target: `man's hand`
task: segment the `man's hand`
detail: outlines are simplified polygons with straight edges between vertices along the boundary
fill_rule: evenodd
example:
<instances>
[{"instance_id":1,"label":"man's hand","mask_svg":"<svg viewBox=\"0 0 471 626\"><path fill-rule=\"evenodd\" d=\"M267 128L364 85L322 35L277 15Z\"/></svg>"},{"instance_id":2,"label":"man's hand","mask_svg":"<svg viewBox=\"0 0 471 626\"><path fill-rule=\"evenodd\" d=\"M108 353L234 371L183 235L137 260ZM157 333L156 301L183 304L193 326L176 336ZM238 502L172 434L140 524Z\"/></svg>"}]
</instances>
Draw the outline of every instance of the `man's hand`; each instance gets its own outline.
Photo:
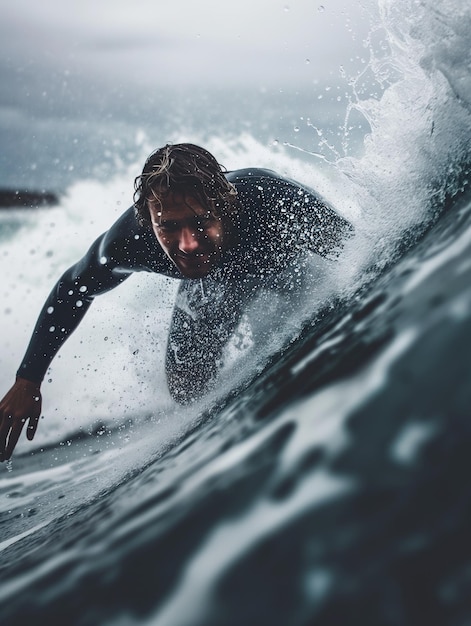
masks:
<instances>
[{"instance_id":1,"label":"man's hand","mask_svg":"<svg viewBox=\"0 0 471 626\"><path fill-rule=\"evenodd\" d=\"M37 428L42 406L42 401L39 383L32 382L18 377L14 385L0 402L0 461L9 460L17 443L25 423L29 420L26 434L29 441L33 439Z\"/></svg>"}]
</instances>

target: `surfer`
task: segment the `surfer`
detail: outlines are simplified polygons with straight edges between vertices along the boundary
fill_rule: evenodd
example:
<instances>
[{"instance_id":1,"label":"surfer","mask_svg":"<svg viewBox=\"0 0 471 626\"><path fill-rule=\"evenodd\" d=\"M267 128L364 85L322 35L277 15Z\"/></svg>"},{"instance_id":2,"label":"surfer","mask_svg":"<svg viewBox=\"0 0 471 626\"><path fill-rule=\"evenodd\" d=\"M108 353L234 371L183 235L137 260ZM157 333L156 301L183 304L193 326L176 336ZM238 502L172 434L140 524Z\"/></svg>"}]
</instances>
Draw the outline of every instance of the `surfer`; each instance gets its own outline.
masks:
<instances>
[{"instance_id":1,"label":"surfer","mask_svg":"<svg viewBox=\"0 0 471 626\"><path fill-rule=\"evenodd\" d=\"M197 399L213 386L224 357L224 349L246 311L264 289L290 299L301 290L303 264L311 253L331 258L338 255L345 237L351 233L352 227L309 188L266 169L253 168L226 172L207 150L192 144L167 145L151 154L135 182L134 204L102 235L95 241L82 259L66 271L56 284L43 307L13 386L0 402L0 460L9 459L25 424L27 439L33 440L41 412L41 383L54 356L67 338L79 324L95 297L117 286L135 272L142 271L158 273L180 280L167 342L166 372L169 391L176 401L185 404Z\"/></svg>"}]
</instances>

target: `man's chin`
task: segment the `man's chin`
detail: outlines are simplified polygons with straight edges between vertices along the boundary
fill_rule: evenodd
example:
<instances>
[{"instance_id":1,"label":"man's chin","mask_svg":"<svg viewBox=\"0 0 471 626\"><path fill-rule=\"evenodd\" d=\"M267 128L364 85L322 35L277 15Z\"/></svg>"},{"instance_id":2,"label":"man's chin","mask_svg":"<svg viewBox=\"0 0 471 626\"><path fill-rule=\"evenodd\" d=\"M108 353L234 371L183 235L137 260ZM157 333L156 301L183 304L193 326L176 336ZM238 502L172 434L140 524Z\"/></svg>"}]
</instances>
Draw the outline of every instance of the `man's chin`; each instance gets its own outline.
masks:
<instances>
[{"instance_id":1,"label":"man's chin","mask_svg":"<svg viewBox=\"0 0 471 626\"><path fill-rule=\"evenodd\" d=\"M186 278L190 278L194 279L203 278L207 276L210 272L210 270L205 268L196 269L188 270L189 269L182 270L180 267L180 271L182 275Z\"/></svg>"},{"instance_id":2,"label":"man's chin","mask_svg":"<svg viewBox=\"0 0 471 626\"><path fill-rule=\"evenodd\" d=\"M204 264L196 263L194 264L190 263L174 262L182 275L187 278L204 278L210 273L213 268L213 264L209 263Z\"/></svg>"}]
</instances>

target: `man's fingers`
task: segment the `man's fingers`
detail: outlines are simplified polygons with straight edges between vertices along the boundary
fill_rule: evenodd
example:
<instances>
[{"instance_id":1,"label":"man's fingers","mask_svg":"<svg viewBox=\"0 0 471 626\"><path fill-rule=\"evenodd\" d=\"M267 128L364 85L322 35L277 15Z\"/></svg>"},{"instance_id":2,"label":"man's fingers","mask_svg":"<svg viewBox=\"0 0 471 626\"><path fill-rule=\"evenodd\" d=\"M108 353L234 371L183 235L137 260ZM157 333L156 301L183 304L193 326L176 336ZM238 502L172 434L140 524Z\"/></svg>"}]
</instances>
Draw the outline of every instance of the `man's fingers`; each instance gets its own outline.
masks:
<instances>
[{"instance_id":1,"label":"man's fingers","mask_svg":"<svg viewBox=\"0 0 471 626\"><path fill-rule=\"evenodd\" d=\"M11 428L6 449L5 456L5 460L9 460L17 443L25 423L26 419L16 420L14 424Z\"/></svg>"},{"instance_id":2,"label":"man's fingers","mask_svg":"<svg viewBox=\"0 0 471 626\"><path fill-rule=\"evenodd\" d=\"M0 426L0 462L5 460L5 453L7 442L8 434L12 423L11 416L3 415L1 419Z\"/></svg>"},{"instance_id":3,"label":"man's fingers","mask_svg":"<svg viewBox=\"0 0 471 626\"><path fill-rule=\"evenodd\" d=\"M35 435L38 426L39 420L39 416L35 417L30 417L29 422L26 432L27 440L32 441Z\"/></svg>"},{"instance_id":4,"label":"man's fingers","mask_svg":"<svg viewBox=\"0 0 471 626\"><path fill-rule=\"evenodd\" d=\"M0 402L0 462L10 458L25 425L28 424L26 431L27 439L32 440L35 435L41 410L42 401L39 384L17 377L13 386Z\"/></svg>"},{"instance_id":5,"label":"man's fingers","mask_svg":"<svg viewBox=\"0 0 471 626\"><path fill-rule=\"evenodd\" d=\"M35 434L38 425L39 417L15 419L10 415L3 415L0 425L0 462L7 460L9 460L16 446L22 431L26 422L29 420L29 424L27 428L27 439L32 440Z\"/></svg>"}]
</instances>

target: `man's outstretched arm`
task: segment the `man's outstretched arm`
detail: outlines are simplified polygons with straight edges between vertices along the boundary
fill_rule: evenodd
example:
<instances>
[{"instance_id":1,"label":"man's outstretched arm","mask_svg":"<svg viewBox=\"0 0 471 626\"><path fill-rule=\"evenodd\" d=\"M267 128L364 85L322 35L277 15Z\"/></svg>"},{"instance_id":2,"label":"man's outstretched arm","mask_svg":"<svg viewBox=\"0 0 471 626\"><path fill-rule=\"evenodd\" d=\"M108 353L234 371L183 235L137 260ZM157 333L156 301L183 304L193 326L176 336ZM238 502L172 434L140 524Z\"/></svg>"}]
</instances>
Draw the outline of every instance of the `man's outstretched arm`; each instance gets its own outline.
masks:
<instances>
[{"instance_id":1,"label":"man's outstretched arm","mask_svg":"<svg viewBox=\"0 0 471 626\"><path fill-rule=\"evenodd\" d=\"M40 313L25 355L18 371L15 383L0 402L0 461L9 460L25 424L28 423L27 438L32 441L36 431L41 411L41 383L52 360L59 349L83 319L95 296L111 289L125 280L133 270L128 267L124 270L117 258L113 259L107 254L111 248L106 243L112 231L109 231L96 240L82 260L66 271L53 288Z\"/></svg>"}]
</instances>

